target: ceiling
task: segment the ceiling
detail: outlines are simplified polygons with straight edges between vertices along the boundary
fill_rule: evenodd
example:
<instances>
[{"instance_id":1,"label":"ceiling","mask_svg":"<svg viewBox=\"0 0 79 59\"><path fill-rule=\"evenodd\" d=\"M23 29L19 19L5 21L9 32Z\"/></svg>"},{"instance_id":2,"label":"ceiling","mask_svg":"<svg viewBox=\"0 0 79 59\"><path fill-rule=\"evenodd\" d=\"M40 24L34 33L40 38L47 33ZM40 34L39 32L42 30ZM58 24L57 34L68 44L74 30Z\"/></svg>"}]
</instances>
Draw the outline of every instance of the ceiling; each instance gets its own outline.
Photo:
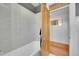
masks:
<instances>
[{"instance_id":1,"label":"ceiling","mask_svg":"<svg viewBox=\"0 0 79 59\"><path fill-rule=\"evenodd\" d=\"M35 7L37 7L41 4L39 3L33 3L31 4Z\"/></svg>"},{"instance_id":2,"label":"ceiling","mask_svg":"<svg viewBox=\"0 0 79 59\"><path fill-rule=\"evenodd\" d=\"M37 13L41 12L40 11L40 3L17 3L19 4L25 8L36 14ZM56 4L54 3L47 3L47 6L49 6L53 4Z\"/></svg>"},{"instance_id":3,"label":"ceiling","mask_svg":"<svg viewBox=\"0 0 79 59\"><path fill-rule=\"evenodd\" d=\"M36 14L37 13L41 12L40 11L40 3L17 3L19 4L25 8Z\"/></svg>"}]
</instances>

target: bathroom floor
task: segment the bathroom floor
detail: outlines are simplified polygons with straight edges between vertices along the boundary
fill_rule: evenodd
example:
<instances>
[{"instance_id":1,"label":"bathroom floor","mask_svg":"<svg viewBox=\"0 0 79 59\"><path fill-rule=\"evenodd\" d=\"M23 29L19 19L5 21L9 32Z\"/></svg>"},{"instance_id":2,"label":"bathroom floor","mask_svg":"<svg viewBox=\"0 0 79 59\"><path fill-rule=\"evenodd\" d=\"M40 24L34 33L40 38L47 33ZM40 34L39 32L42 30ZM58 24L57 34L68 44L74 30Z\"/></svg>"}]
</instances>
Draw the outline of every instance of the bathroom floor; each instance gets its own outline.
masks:
<instances>
[{"instance_id":1,"label":"bathroom floor","mask_svg":"<svg viewBox=\"0 0 79 59\"><path fill-rule=\"evenodd\" d=\"M37 53L32 56L42 56L39 50ZM55 56L55 55L50 53L49 56Z\"/></svg>"}]
</instances>

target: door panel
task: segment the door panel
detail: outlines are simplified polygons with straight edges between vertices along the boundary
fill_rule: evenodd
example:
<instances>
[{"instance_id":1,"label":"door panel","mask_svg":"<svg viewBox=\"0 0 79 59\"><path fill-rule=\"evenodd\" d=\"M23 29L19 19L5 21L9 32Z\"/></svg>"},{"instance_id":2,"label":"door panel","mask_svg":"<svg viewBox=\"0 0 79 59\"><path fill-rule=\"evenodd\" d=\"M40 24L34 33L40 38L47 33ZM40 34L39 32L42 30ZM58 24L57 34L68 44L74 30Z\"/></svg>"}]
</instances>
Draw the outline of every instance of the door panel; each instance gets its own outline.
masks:
<instances>
[{"instance_id":1,"label":"door panel","mask_svg":"<svg viewBox=\"0 0 79 59\"><path fill-rule=\"evenodd\" d=\"M50 23L49 16L49 12L45 4L41 4L41 12L42 22L42 26L41 30L42 34L42 38L41 49L41 54L44 55L48 55L49 53L49 41L50 37L49 30L49 21Z\"/></svg>"}]
</instances>

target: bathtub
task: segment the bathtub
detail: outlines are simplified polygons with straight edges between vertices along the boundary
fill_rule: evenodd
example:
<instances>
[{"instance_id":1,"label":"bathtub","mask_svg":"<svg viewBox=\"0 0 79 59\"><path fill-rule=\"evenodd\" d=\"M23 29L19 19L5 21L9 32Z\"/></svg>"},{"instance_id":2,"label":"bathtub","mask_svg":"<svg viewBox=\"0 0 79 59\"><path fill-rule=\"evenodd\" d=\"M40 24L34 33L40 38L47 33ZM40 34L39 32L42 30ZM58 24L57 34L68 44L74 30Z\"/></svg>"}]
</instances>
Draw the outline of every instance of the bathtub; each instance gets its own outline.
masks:
<instances>
[{"instance_id":1,"label":"bathtub","mask_svg":"<svg viewBox=\"0 0 79 59\"><path fill-rule=\"evenodd\" d=\"M40 42L38 41L34 41L24 46L19 48L7 53L7 54L2 55L4 56L29 56L40 55L40 53L38 53L40 50ZM39 54L36 54L37 53Z\"/></svg>"}]
</instances>

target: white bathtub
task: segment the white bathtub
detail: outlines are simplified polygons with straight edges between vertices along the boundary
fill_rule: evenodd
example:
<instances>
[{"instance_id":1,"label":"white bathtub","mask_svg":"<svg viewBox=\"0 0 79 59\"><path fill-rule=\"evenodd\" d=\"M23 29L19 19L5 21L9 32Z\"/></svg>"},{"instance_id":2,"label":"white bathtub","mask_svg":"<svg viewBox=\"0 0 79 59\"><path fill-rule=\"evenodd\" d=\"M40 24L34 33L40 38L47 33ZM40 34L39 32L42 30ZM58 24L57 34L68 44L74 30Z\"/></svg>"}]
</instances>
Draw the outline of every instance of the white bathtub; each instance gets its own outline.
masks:
<instances>
[{"instance_id":1,"label":"white bathtub","mask_svg":"<svg viewBox=\"0 0 79 59\"><path fill-rule=\"evenodd\" d=\"M38 51L39 53L40 47L40 42L38 41L34 41L22 47L12 51L6 54L3 55L5 56L32 56L36 54Z\"/></svg>"}]
</instances>

